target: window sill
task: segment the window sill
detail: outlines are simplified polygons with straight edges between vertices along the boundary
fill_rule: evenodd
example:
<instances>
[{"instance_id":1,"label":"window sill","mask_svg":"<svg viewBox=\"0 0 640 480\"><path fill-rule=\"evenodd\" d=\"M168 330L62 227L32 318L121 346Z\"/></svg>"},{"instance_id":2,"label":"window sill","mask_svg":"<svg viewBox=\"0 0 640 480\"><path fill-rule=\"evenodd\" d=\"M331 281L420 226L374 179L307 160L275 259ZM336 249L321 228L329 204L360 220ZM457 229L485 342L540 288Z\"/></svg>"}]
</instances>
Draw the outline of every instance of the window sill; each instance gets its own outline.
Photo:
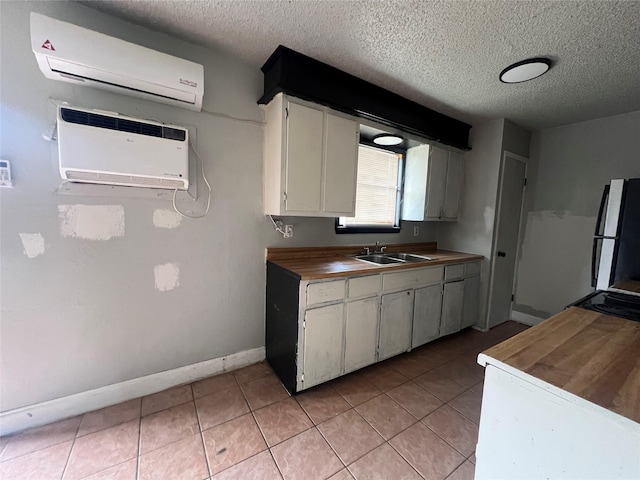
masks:
<instances>
[{"instance_id":1,"label":"window sill","mask_svg":"<svg viewBox=\"0 0 640 480\"><path fill-rule=\"evenodd\" d=\"M345 227L336 224L335 229L336 234L368 234L375 233L400 233L402 227L398 226L394 227L390 226L376 226L372 225L350 226Z\"/></svg>"}]
</instances>

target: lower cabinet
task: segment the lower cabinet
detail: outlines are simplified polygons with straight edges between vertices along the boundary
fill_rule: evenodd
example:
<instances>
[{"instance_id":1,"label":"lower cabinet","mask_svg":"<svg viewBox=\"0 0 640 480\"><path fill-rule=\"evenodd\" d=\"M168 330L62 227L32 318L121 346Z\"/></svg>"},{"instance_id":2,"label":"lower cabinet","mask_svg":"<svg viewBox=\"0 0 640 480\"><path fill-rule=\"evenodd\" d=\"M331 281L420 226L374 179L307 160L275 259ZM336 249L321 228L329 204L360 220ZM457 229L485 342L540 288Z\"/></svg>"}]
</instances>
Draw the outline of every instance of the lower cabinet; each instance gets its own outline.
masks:
<instances>
[{"instance_id":1,"label":"lower cabinet","mask_svg":"<svg viewBox=\"0 0 640 480\"><path fill-rule=\"evenodd\" d=\"M442 309L440 329L440 336L448 335L452 333L458 332L461 328L463 308L464 290L464 280L461 280L453 282L445 283L443 287L442 305Z\"/></svg>"},{"instance_id":2,"label":"lower cabinet","mask_svg":"<svg viewBox=\"0 0 640 480\"><path fill-rule=\"evenodd\" d=\"M344 307L343 303L339 303L309 310L305 312L304 329L304 383L305 387L313 386L336 377L342 374L343 324Z\"/></svg>"},{"instance_id":3,"label":"lower cabinet","mask_svg":"<svg viewBox=\"0 0 640 480\"><path fill-rule=\"evenodd\" d=\"M378 360L383 360L411 349L411 337L413 317L414 291L410 290L390 294L382 295L381 302L380 336L378 350Z\"/></svg>"},{"instance_id":4,"label":"lower cabinet","mask_svg":"<svg viewBox=\"0 0 640 480\"><path fill-rule=\"evenodd\" d=\"M292 393L297 392L407 351L476 323L478 316L479 262L419 268L355 277L345 277L323 280L302 281L293 272L267 261L266 328L265 339L266 357L286 388Z\"/></svg>"},{"instance_id":5,"label":"lower cabinet","mask_svg":"<svg viewBox=\"0 0 640 480\"><path fill-rule=\"evenodd\" d=\"M479 297L480 279L479 275L474 277L469 277L464 279L464 296L461 328L466 328L476 324L479 318Z\"/></svg>"},{"instance_id":6,"label":"lower cabinet","mask_svg":"<svg viewBox=\"0 0 640 480\"><path fill-rule=\"evenodd\" d=\"M439 338L439 332L442 303L442 284L435 284L427 287L416 289L415 293L413 319L413 327L411 347L415 348L435 339Z\"/></svg>"},{"instance_id":7,"label":"lower cabinet","mask_svg":"<svg viewBox=\"0 0 640 480\"><path fill-rule=\"evenodd\" d=\"M346 303L346 313L344 363L344 372L345 374L376 362L376 353L378 341L378 317L379 307L378 296L377 296Z\"/></svg>"}]
</instances>

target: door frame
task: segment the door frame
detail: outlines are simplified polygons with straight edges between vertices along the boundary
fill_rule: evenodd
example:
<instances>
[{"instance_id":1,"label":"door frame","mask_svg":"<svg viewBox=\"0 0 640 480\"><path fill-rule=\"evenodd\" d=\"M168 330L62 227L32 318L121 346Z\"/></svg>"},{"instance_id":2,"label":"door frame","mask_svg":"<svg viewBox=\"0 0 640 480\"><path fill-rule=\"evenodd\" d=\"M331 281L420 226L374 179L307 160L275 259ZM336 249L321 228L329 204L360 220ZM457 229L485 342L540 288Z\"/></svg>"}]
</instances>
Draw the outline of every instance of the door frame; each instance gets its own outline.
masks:
<instances>
[{"instance_id":1,"label":"door frame","mask_svg":"<svg viewBox=\"0 0 640 480\"><path fill-rule=\"evenodd\" d=\"M485 321L485 327L487 331L490 328L489 323L491 311L492 298L494 291L494 276L497 257L496 253L499 234L499 221L501 213L501 203L503 191L505 162L507 157L525 164L525 181L527 178L527 174L530 159L506 150L503 153L500 165L498 189L496 201L496 213L494 219L494 233L492 241L491 252L489 283ZM518 262L521 246L521 240L523 228L523 217L527 186L525 182L523 186L523 192L520 210L520 219L518 227L517 243L515 254L515 263L512 282L512 294L515 294L515 290L517 283ZM509 307L509 317L511 317L513 309L513 299Z\"/></svg>"}]
</instances>

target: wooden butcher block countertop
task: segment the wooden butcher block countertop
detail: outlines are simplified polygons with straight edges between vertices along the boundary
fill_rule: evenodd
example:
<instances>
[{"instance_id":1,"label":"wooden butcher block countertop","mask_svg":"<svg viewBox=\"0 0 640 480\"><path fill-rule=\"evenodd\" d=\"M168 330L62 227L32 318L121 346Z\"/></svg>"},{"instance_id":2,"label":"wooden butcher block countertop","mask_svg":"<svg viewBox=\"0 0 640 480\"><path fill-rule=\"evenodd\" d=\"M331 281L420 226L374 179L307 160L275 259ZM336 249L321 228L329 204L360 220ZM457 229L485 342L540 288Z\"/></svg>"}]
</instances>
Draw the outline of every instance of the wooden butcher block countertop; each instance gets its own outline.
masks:
<instances>
[{"instance_id":1,"label":"wooden butcher block countertop","mask_svg":"<svg viewBox=\"0 0 640 480\"><path fill-rule=\"evenodd\" d=\"M436 266L446 264L466 262L483 259L482 255L475 255L438 249L435 242L427 243L401 244L388 245L384 253L411 253L436 258L430 261L378 265L364 262L352 257L362 252L362 246L333 247L277 248L267 248L267 260L288 270L299 276L301 280L307 280L364 274L371 274L413 268Z\"/></svg>"},{"instance_id":2,"label":"wooden butcher block countertop","mask_svg":"<svg viewBox=\"0 0 640 480\"><path fill-rule=\"evenodd\" d=\"M481 365L494 364L493 359L562 389L634 421L640 423L640 323L575 307L571 307L549 319L483 352L477 360Z\"/></svg>"}]
</instances>

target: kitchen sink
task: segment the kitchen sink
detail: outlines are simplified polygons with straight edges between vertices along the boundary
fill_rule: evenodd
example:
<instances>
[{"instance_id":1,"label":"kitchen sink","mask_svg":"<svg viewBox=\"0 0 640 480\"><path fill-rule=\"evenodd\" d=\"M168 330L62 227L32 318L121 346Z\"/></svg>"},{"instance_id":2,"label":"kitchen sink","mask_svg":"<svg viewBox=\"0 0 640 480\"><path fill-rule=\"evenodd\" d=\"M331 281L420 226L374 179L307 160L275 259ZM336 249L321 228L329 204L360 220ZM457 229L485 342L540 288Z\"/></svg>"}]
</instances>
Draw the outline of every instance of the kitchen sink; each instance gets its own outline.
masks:
<instances>
[{"instance_id":1,"label":"kitchen sink","mask_svg":"<svg viewBox=\"0 0 640 480\"><path fill-rule=\"evenodd\" d=\"M403 261L398 259L392 258L386 255L380 254L371 254L369 255L359 255L354 257L357 259L366 262L377 264L393 264L402 263Z\"/></svg>"},{"instance_id":2,"label":"kitchen sink","mask_svg":"<svg viewBox=\"0 0 640 480\"><path fill-rule=\"evenodd\" d=\"M436 260L434 258L405 253L390 253L388 254L380 254L358 255L354 257L360 261L377 264L388 264L409 263Z\"/></svg>"},{"instance_id":3,"label":"kitchen sink","mask_svg":"<svg viewBox=\"0 0 640 480\"><path fill-rule=\"evenodd\" d=\"M413 254L403 253L390 253L384 255L390 258L397 259L407 262L414 262L431 261L436 259L431 257L427 257Z\"/></svg>"}]
</instances>

